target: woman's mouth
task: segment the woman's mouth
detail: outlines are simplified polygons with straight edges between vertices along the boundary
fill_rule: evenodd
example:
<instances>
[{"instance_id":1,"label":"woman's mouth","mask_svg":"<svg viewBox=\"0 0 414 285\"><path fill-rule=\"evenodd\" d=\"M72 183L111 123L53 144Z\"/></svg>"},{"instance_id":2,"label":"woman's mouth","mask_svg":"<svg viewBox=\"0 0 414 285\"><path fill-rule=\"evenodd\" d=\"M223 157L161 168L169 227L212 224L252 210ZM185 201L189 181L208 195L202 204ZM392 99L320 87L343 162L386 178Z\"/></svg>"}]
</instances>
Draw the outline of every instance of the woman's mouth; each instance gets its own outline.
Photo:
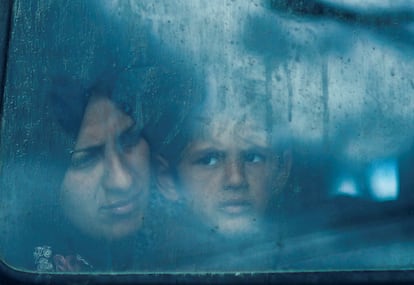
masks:
<instances>
[{"instance_id":1,"label":"woman's mouth","mask_svg":"<svg viewBox=\"0 0 414 285\"><path fill-rule=\"evenodd\" d=\"M139 205L138 201L139 199L139 195L136 195L132 197L127 199L123 199L108 203L100 208L101 210L114 216L122 216L127 215L135 211Z\"/></svg>"}]
</instances>

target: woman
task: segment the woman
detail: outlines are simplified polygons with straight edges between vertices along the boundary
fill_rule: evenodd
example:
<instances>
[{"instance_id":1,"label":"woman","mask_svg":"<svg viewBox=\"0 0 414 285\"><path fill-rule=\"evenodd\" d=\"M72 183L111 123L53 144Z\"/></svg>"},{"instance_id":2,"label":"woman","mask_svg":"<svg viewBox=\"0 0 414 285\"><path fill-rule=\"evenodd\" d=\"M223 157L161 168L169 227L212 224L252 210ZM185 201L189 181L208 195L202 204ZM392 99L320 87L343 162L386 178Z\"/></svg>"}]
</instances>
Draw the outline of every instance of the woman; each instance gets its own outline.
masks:
<instances>
[{"instance_id":1,"label":"woman","mask_svg":"<svg viewBox=\"0 0 414 285\"><path fill-rule=\"evenodd\" d=\"M62 136L69 140L73 137L73 144L69 152L70 157L59 187L59 224L56 232L49 234L52 238L52 245L40 245L35 248L34 259L37 270L42 271L124 270L131 266L132 258L130 249L138 240L141 245L145 239L141 238L146 216L151 184L151 168L147 121L151 116L143 110L141 102L146 95L143 88L131 83L131 77L142 86L152 80L154 70L150 68L139 68L137 69L128 69L121 73L105 76L84 93L68 94L64 92L51 94L52 106L63 131ZM136 88L134 93L127 93L123 85ZM61 154L55 158L61 160L56 163L64 163Z\"/></svg>"},{"instance_id":2,"label":"woman","mask_svg":"<svg viewBox=\"0 0 414 285\"><path fill-rule=\"evenodd\" d=\"M184 110L198 97L193 95L192 78L183 76L190 73L184 68L166 68L146 66L142 67L129 67L121 72L117 71L105 74L90 88L85 92L68 92L71 88L61 88L61 92L51 94L52 109L61 131L56 140L61 147L51 147L49 155L54 158L52 164L61 170L55 181L59 181L57 212L54 225L58 225L50 235L52 244L41 244L35 248L34 256L37 271L83 271L87 270L112 271L121 271L135 268L143 270L149 262L149 242L154 229L151 223L153 213L157 211L154 207L151 196L152 176L152 153L162 146L164 141L176 130L180 120L170 120L177 109Z\"/></svg>"}]
</instances>

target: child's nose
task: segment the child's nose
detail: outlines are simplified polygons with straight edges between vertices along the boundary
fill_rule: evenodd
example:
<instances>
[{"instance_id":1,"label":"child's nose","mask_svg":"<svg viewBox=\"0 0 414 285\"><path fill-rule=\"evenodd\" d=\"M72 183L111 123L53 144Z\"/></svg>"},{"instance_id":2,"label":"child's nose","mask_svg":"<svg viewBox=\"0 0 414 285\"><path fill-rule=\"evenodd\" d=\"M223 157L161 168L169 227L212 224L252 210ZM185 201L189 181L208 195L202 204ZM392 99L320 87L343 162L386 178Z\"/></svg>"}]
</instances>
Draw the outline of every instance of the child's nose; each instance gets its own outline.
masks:
<instances>
[{"instance_id":1,"label":"child's nose","mask_svg":"<svg viewBox=\"0 0 414 285\"><path fill-rule=\"evenodd\" d=\"M244 188L248 185L246 180L244 167L243 163L237 160L238 161L231 161L226 164L226 183L225 188L228 189L235 189Z\"/></svg>"}]
</instances>

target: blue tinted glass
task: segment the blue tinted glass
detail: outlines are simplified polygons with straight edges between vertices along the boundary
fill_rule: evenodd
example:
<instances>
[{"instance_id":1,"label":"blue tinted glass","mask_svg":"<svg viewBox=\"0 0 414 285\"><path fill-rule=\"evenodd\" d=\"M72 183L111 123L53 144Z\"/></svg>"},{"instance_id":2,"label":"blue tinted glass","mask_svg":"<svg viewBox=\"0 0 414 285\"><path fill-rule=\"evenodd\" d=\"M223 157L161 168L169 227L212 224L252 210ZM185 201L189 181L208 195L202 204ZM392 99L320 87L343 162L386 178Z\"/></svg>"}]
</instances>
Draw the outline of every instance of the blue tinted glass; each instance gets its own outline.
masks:
<instances>
[{"instance_id":1,"label":"blue tinted glass","mask_svg":"<svg viewBox=\"0 0 414 285\"><path fill-rule=\"evenodd\" d=\"M10 25L0 30L1 76L4 87L1 123L0 222L0 257L5 263L22 270L42 272L263 272L398 269L412 269L412 209L414 205L411 173L413 168L414 108L414 4L410 1L361 1L343 0L285 1L279 0L215 1L114 1L17 0L13 3ZM7 14L0 21L7 22Z\"/></svg>"}]
</instances>

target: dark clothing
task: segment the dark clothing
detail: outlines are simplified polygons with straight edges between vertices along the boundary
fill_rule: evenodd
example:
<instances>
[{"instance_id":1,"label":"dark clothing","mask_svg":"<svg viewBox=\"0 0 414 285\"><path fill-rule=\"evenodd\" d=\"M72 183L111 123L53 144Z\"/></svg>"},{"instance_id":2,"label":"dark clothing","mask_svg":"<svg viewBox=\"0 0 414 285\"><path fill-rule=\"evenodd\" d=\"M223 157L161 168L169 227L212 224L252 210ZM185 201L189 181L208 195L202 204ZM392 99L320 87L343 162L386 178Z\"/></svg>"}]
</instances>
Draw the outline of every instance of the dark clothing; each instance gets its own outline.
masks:
<instances>
[{"instance_id":1,"label":"dark clothing","mask_svg":"<svg viewBox=\"0 0 414 285\"><path fill-rule=\"evenodd\" d=\"M211 271L218 272L263 271L270 270L276 266L279 247L277 229L276 225L270 225L259 234L250 235L245 235L241 234L237 236L226 237L213 228L209 228L205 226L192 215L183 210L179 213L162 214L156 226L158 234L153 236L151 247L152 254L150 267L155 271L168 272L190 272Z\"/></svg>"}]
</instances>

